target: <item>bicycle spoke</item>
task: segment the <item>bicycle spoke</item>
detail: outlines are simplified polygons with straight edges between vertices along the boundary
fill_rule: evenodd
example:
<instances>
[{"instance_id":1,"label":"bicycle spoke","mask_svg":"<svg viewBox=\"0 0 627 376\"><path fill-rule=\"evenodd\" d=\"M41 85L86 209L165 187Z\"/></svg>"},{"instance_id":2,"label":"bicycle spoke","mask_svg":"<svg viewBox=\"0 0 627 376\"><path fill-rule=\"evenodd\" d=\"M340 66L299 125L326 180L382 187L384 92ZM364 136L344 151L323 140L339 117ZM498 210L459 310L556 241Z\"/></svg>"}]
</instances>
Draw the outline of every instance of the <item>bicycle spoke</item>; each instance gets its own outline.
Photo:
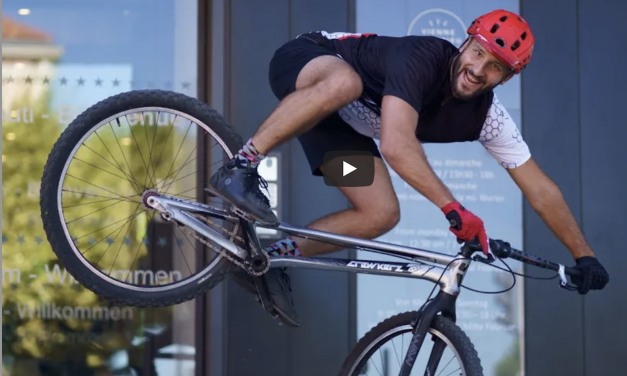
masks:
<instances>
[{"instance_id":1,"label":"bicycle spoke","mask_svg":"<svg viewBox=\"0 0 627 376\"><path fill-rule=\"evenodd\" d=\"M174 125L176 122L177 116L175 116L174 121L173 119L172 125L170 125L168 134L165 141L164 141L162 149L160 153L159 158L157 161L157 164L155 168L155 172L159 167L161 162L161 158L165 149L165 147L172 131L174 129ZM155 179L156 181L156 177L155 175ZM154 186L151 188L155 188ZM156 186L158 184L157 182Z\"/></svg>"},{"instance_id":2,"label":"bicycle spoke","mask_svg":"<svg viewBox=\"0 0 627 376\"><path fill-rule=\"evenodd\" d=\"M156 174L157 174L153 164L152 163L152 153L157 132L158 128L158 125L155 125L154 128L152 143L149 143L148 138L148 128L145 124L144 129L148 146L149 150L149 166L153 168L153 173L152 178L155 178L151 181L156 181ZM158 123L161 112L159 110L156 117ZM144 114L142 110L142 119L144 118ZM148 174L150 174L150 172L148 169ZM146 180L144 180L144 185L146 182Z\"/></svg>"},{"instance_id":3,"label":"bicycle spoke","mask_svg":"<svg viewBox=\"0 0 627 376\"><path fill-rule=\"evenodd\" d=\"M69 224L76 221L81 219L85 217L100 211L118 204L123 202L125 201L121 200L117 202L109 205L103 208L101 208L90 213L86 214L82 216L69 221L70 222L66 222L66 224Z\"/></svg>"},{"instance_id":4,"label":"bicycle spoke","mask_svg":"<svg viewBox=\"0 0 627 376\"><path fill-rule=\"evenodd\" d=\"M138 151L143 164L146 169L147 173L147 177L148 176L150 175L148 165L147 167L146 162L140 148L132 128L128 119L128 115L125 115L127 122L128 127L131 134L137 146L137 151ZM143 112L142 114L142 124L143 122ZM150 182L152 186L153 181L151 180ZM144 186L145 184L146 177L144 180Z\"/></svg>"},{"instance_id":5,"label":"bicycle spoke","mask_svg":"<svg viewBox=\"0 0 627 376\"><path fill-rule=\"evenodd\" d=\"M184 143L185 142L182 142L181 145L178 150L170 168L167 173L166 176L169 176L172 169L173 168L179 153ZM188 132L189 132L189 128L191 128L192 121L190 121L190 123L183 139L183 141L184 141L187 136Z\"/></svg>"},{"instance_id":6,"label":"bicycle spoke","mask_svg":"<svg viewBox=\"0 0 627 376\"><path fill-rule=\"evenodd\" d=\"M379 376L383 376L381 372L378 368L374 362L371 361L373 360L370 360L374 366L377 371L377 372Z\"/></svg>"},{"instance_id":7,"label":"bicycle spoke","mask_svg":"<svg viewBox=\"0 0 627 376\"><path fill-rule=\"evenodd\" d=\"M440 339L436 337L425 372L425 376L429 376L434 374L437 369L443 353L447 345ZM447 367L445 367L440 373ZM452 357L451 361L454 359Z\"/></svg>"},{"instance_id":8,"label":"bicycle spoke","mask_svg":"<svg viewBox=\"0 0 627 376\"><path fill-rule=\"evenodd\" d=\"M100 231L106 228L114 225L117 223L127 220L134 215L131 215L130 217L124 218L113 223L96 230L84 235L75 238L78 239L76 240L83 238L92 234ZM137 216L138 215L142 213L137 213L139 214L133 214ZM101 240L102 242L102 239L97 243L95 244L98 244Z\"/></svg>"},{"instance_id":9,"label":"bicycle spoke","mask_svg":"<svg viewBox=\"0 0 627 376\"><path fill-rule=\"evenodd\" d=\"M109 174L119 178L123 180L127 181L132 184L132 182L127 178L122 177L104 169L88 162L86 162L82 160L75 157L74 159L75 159L86 164L91 166L95 168L103 171ZM134 182L138 184L140 183L138 182ZM143 185L144 187L146 186L144 185Z\"/></svg>"},{"instance_id":10,"label":"bicycle spoke","mask_svg":"<svg viewBox=\"0 0 627 376\"><path fill-rule=\"evenodd\" d=\"M102 239L109 239L109 237L113 232L118 231L116 235L105 250L98 261L97 260L96 265L101 261L105 254L111 246L112 245L114 244L117 237L122 228L124 228L131 218L133 218L133 219L139 215L132 215L126 222L115 230L110 233L105 237ZM94 247L90 247L88 250L83 253L83 255L89 251L89 250ZM143 211L139 213L139 214L143 213Z\"/></svg>"},{"instance_id":11,"label":"bicycle spoke","mask_svg":"<svg viewBox=\"0 0 627 376\"><path fill-rule=\"evenodd\" d=\"M184 261L187 266L190 273L190 274L194 274L193 273L190 266L180 245L176 236L173 237L176 239L175 242L177 246L180 251ZM172 233L174 236L174 229L172 229ZM187 236L183 230L183 234L187 237ZM189 237L188 240L189 242Z\"/></svg>"},{"instance_id":12,"label":"bicycle spoke","mask_svg":"<svg viewBox=\"0 0 627 376\"><path fill-rule=\"evenodd\" d=\"M440 376L444 370L446 370L451 363L453 361L454 357L452 357L443 369L439 372L437 376ZM437 365L436 363L433 369L430 369L431 373L435 372L436 368L437 370ZM442 353L443 351L445 349L442 349ZM452 372L456 372L457 370L456 370ZM460 369L462 368L457 369L459 370ZM441 358L441 355L440 356ZM439 363L439 360L438 361Z\"/></svg>"},{"instance_id":13,"label":"bicycle spoke","mask_svg":"<svg viewBox=\"0 0 627 376\"><path fill-rule=\"evenodd\" d=\"M147 229L138 245L137 251L134 258L129 270L133 270L133 267L138 257L140 248L144 243L145 240L148 233L148 229ZM150 223L154 218L154 214L156 213L151 213L147 214L149 218L147 222ZM129 277L133 274L129 272L128 277ZM152 214L152 216L149 215Z\"/></svg>"},{"instance_id":14,"label":"bicycle spoke","mask_svg":"<svg viewBox=\"0 0 627 376\"><path fill-rule=\"evenodd\" d=\"M197 147L194 147L194 148L190 153L186 159L183 166L184 166L188 163L186 163L189 159L195 152ZM176 179L181 170L182 172L183 168L182 166L181 168L179 168L176 174L173 179ZM169 183L167 188L165 189L166 193L167 191L176 180L173 180L173 181Z\"/></svg>"},{"instance_id":15,"label":"bicycle spoke","mask_svg":"<svg viewBox=\"0 0 627 376\"><path fill-rule=\"evenodd\" d=\"M119 197L123 198L125 197L121 195L114 192L101 187L81 179L69 174L66 175L69 177L71 177L80 181L86 183L90 185L108 192L113 194Z\"/></svg>"},{"instance_id":16,"label":"bicycle spoke","mask_svg":"<svg viewBox=\"0 0 627 376\"><path fill-rule=\"evenodd\" d=\"M460 371L461 371L461 367L457 369L446 375L444 376L450 376L454 374L455 372Z\"/></svg>"},{"instance_id":17,"label":"bicycle spoke","mask_svg":"<svg viewBox=\"0 0 627 376\"><path fill-rule=\"evenodd\" d=\"M392 345L394 349L394 352L396 356L399 366L401 365L401 359L397 351L396 350L396 345L395 347L394 342L392 339ZM401 337L402 339L402 336Z\"/></svg>"},{"instance_id":18,"label":"bicycle spoke","mask_svg":"<svg viewBox=\"0 0 627 376\"><path fill-rule=\"evenodd\" d=\"M178 169L174 171L173 171L167 176L161 180L159 180L153 188L159 190L158 188L159 186L167 184L168 183L163 183L168 180L167 179L178 171L178 170L183 168L188 164L198 159L197 158L196 156L195 158L191 160L184 165L182 166Z\"/></svg>"},{"instance_id":19,"label":"bicycle spoke","mask_svg":"<svg viewBox=\"0 0 627 376\"><path fill-rule=\"evenodd\" d=\"M132 200L128 200L129 197L133 197L137 195L132 195L134 196L126 196L127 200L121 200L117 198L108 198L103 200L95 201L84 203L72 205L65 206L61 207L64 208L62 209L69 208L80 206L88 205L92 204L105 202L113 200L119 200L123 202L127 202L140 203Z\"/></svg>"},{"instance_id":20,"label":"bicycle spoke","mask_svg":"<svg viewBox=\"0 0 627 376\"><path fill-rule=\"evenodd\" d=\"M123 242L121 243L117 253L112 266L109 272L111 273L119 255L122 247ZM124 239L128 235L128 231L129 231L131 227L130 224L125 234ZM140 205L138 205L135 210L136 211L139 206ZM132 222L133 221L129 222L132 223ZM117 234L116 237L117 239ZM134 219L133 220L134 222ZM119 236L119 233L118 234Z\"/></svg>"},{"instance_id":21,"label":"bicycle spoke","mask_svg":"<svg viewBox=\"0 0 627 376\"><path fill-rule=\"evenodd\" d=\"M129 177L124 170L120 165L111 152L98 133L98 131L94 132L94 133L101 143L109 153L117 165L118 170L122 172L127 179L129 179ZM83 142L83 146L90 150L95 154L114 167L117 167L111 163L108 159L104 157L84 143ZM128 181L132 180L139 185L139 183L133 175L133 171L129 166L129 170L131 174L131 179ZM136 188L135 186L135 190L138 194L141 190ZM128 167L128 162L127 165Z\"/></svg>"},{"instance_id":22,"label":"bicycle spoke","mask_svg":"<svg viewBox=\"0 0 627 376\"><path fill-rule=\"evenodd\" d=\"M109 126L112 132L118 146L121 152L125 162L134 181L137 181L133 173L133 171L129 164L127 159L122 148L121 147L119 140L111 124L109 122ZM121 127L121 124L118 118L116 121L118 125L118 127ZM145 185L143 188L146 189Z\"/></svg>"}]
</instances>

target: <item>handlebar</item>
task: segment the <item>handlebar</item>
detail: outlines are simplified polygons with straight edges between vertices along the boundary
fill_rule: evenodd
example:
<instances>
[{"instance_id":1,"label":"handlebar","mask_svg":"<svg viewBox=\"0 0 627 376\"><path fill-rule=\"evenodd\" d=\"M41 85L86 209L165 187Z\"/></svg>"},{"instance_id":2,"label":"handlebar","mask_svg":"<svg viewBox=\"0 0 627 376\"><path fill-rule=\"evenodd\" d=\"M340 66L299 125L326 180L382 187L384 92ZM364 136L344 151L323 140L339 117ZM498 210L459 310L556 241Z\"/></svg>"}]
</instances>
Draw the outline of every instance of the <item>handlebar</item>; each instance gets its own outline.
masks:
<instances>
[{"instance_id":1,"label":"handlebar","mask_svg":"<svg viewBox=\"0 0 627 376\"><path fill-rule=\"evenodd\" d=\"M560 286L569 290L577 290L577 287L569 284L566 275L573 277L581 277L581 271L575 268L565 266L561 264L554 263L511 247L509 243L501 240L489 239L489 246L492 254L488 254L488 258L477 256L474 257L475 260L491 264L494 260L493 254L502 259L509 258L531 265L541 268L553 270L559 273L560 280ZM466 242L462 248L462 254L467 257L471 257L474 252L482 252L481 246L477 240L470 242Z\"/></svg>"}]
</instances>

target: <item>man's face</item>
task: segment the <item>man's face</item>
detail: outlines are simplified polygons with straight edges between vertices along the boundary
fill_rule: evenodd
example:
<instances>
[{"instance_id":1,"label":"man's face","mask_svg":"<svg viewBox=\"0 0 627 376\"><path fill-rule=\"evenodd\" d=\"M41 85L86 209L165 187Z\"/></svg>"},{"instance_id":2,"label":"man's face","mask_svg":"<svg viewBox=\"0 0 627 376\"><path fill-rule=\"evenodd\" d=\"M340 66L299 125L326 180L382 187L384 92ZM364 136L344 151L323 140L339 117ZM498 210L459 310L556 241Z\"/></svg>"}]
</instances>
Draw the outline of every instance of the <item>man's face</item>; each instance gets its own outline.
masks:
<instances>
[{"instance_id":1,"label":"man's face","mask_svg":"<svg viewBox=\"0 0 627 376\"><path fill-rule=\"evenodd\" d=\"M453 94L458 98L464 100L468 100L497 86L510 71L508 67L501 62L487 50L477 41L472 38L462 49L462 51L452 68L452 84Z\"/></svg>"}]
</instances>

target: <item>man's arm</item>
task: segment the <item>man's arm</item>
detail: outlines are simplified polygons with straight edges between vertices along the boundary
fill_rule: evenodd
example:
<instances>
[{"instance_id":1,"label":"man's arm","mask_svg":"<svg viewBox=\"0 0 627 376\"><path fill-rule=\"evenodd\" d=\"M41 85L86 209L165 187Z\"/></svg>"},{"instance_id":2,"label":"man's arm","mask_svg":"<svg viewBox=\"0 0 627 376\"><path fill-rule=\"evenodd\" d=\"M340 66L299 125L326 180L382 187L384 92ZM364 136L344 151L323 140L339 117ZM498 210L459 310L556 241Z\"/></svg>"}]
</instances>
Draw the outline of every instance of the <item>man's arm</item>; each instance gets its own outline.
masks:
<instances>
[{"instance_id":1,"label":"man's arm","mask_svg":"<svg viewBox=\"0 0 627 376\"><path fill-rule=\"evenodd\" d=\"M584 256L594 256L593 252L585 240L581 231L567 204L564 199L560 189L540 168L531 157L527 162L517 168L507 170L511 177L519 187L533 208L539 215L553 233L569 250L575 259Z\"/></svg>"},{"instance_id":2,"label":"man's arm","mask_svg":"<svg viewBox=\"0 0 627 376\"><path fill-rule=\"evenodd\" d=\"M420 143L416 138L415 133L418 122L418 114L415 109L403 100L397 97L388 95L383 97L381 109L381 124L380 147L382 154L392 169L405 181L429 200L440 208L456 200L446 185L439 179L430 166Z\"/></svg>"}]
</instances>

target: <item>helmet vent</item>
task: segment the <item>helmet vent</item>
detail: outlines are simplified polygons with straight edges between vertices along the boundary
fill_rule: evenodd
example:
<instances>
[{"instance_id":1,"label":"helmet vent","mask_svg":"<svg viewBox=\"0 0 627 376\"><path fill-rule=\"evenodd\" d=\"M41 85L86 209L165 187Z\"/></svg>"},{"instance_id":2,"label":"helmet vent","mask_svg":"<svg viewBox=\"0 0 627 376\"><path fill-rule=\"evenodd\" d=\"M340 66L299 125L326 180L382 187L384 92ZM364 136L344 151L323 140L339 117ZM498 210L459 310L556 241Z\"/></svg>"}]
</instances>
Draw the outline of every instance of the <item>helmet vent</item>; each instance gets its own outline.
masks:
<instances>
[{"instance_id":1,"label":"helmet vent","mask_svg":"<svg viewBox=\"0 0 627 376\"><path fill-rule=\"evenodd\" d=\"M511 50L514 51L520 46L520 41L518 40L512 45Z\"/></svg>"},{"instance_id":2,"label":"helmet vent","mask_svg":"<svg viewBox=\"0 0 627 376\"><path fill-rule=\"evenodd\" d=\"M505 47L505 42L502 38L498 37L496 39L495 37L495 42L501 47Z\"/></svg>"},{"instance_id":3,"label":"helmet vent","mask_svg":"<svg viewBox=\"0 0 627 376\"><path fill-rule=\"evenodd\" d=\"M490 31L491 33L495 33L499 28L500 25L498 24L494 24L491 29Z\"/></svg>"},{"instance_id":4,"label":"helmet vent","mask_svg":"<svg viewBox=\"0 0 627 376\"><path fill-rule=\"evenodd\" d=\"M505 22L507 20L508 16L506 15L504 16L503 16L499 19L501 22Z\"/></svg>"},{"instance_id":5,"label":"helmet vent","mask_svg":"<svg viewBox=\"0 0 627 376\"><path fill-rule=\"evenodd\" d=\"M527 32L526 31L522 33L521 38L522 40L526 40L525 39L527 35Z\"/></svg>"}]
</instances>

